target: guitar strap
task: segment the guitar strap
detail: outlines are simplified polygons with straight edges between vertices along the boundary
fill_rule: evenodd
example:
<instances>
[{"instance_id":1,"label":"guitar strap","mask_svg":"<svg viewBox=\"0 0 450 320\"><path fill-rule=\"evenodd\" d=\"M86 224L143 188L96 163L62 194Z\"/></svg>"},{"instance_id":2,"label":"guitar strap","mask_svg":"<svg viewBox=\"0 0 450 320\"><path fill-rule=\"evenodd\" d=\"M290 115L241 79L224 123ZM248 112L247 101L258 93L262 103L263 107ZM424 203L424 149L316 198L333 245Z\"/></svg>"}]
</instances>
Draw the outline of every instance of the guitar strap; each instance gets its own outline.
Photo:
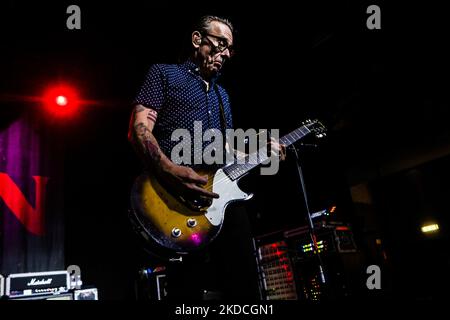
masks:
<instances>
[{"instance_id":1,"label":"guitar strap","mask_svg":"<svg viewBox=\"0 0 450 320\"><path fill-rule=\"evenodd\" d=\"M218 98L219 103L219 107L221 116L220 115L222 129L223 143L223 147L225 151L226 139L226 131L227 125L224 108L222 97L218 88L218 85L215 84L214 87L216 94Z\"/></svg>"},{"instance_id":2,"label":"guitar strap","mask_svg":"<svg viewBox=\"0 0 450 320\"><path fill-rule=\"evenodd\" d=\"M227 127L225 114L223 102L222 97L219 90L217 85L213 86L215 87L216 94L218 98L219 102L219 107L221 115L221 124L223 133L227 132L226 131L226 127Z\"/></svg>"}]
</instances>

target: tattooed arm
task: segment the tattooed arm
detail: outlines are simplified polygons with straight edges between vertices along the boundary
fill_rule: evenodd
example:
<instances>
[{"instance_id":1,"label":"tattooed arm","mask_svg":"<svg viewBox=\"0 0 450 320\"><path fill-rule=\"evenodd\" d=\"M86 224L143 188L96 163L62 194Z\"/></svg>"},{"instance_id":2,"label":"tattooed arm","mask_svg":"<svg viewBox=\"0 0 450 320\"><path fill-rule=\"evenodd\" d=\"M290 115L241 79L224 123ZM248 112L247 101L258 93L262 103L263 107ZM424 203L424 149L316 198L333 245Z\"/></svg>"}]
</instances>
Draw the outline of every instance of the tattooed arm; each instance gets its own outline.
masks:
<instances>
[{"instance_id":1,"label":"tattooed arm","mask_svg":"<svg viewBox=\"0 0 450 320\"><path fill-rule=\"evenodd\" d=\"M143 160L145 165L149 167L158 177L167 183L177 192L181 194L187 194L218 198L218 195L201 188L201 185L205 185L208 181L207 177L202 177L189 167L180 166L175 164L162 152L156 139L152 133L157 117L157 113L153 110L139 104L135 106L132 114L128 136L129 140L133 145L137 153Z\"/></svg>"},{"instance_id":2,"label":"tattooed arm","mask_svg":"<svg viewBox=\"0 0 450 320\"><path fill-rule=\"evenodd\" d=\"M155 169L165 165L169 165L170 160L167 158L161 150L155 137L153 136L152 131L154 127L156 119L156 113L150 109L138 104L134 108L130 124L128 136L130 141L143 161L145 165Z\"/></svg>"}]
</instances>

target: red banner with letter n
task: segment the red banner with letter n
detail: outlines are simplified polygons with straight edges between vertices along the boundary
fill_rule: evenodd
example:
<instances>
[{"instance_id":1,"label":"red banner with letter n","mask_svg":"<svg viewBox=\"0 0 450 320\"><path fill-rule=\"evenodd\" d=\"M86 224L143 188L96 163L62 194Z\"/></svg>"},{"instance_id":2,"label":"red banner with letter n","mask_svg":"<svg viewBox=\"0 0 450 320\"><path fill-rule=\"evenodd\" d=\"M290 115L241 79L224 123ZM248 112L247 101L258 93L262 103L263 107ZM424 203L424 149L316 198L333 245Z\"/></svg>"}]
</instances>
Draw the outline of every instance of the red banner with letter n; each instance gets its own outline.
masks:
<instances>
[{"instance_id":1,"label":"red banner with letter n","mask_svg":"<svg viewBox=\"0 0 450 320\"><path fill-rule=\"evenodd\" d=\"M6 276L13 273L46 271L64 269L64 229L62 181L63 156L58 152L61 146L55 135L30 113L21 112L13 116L2 116L3 109L0 113L0 273Z\"/></svg>"}]
</instances>

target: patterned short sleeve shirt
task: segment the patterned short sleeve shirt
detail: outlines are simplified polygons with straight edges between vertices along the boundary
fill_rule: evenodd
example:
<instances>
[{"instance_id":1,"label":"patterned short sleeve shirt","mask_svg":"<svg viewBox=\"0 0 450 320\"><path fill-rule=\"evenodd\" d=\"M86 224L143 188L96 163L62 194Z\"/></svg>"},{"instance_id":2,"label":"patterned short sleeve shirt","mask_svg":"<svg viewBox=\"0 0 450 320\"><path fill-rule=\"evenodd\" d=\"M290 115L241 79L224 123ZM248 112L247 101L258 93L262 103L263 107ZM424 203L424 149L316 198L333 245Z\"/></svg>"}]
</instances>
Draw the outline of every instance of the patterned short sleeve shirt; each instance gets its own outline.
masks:
<instances>
[{"instance_id":1,"label":"patterned short sleeve shirt","mask_svg":"<svg viewBox=\"0 0 450 320\"><path fill-rule=\"evenodd\" d=\"M180 64L155 64L149 69L144 82L133 102L155 110L158 114L153 133L159 144L162 151L170 158L172 150L181 140L172 141L172 133L177 129L186 129L192 138L190 145L192 158L198 155L211 141L204 141L201 148L194 148L194 142L198 142L198 136L194 136L194 122L201 122L202 134L211 129L216 129L223 132L223 118L225 118L226 128L232 128L232 118L228 93L222 87L216 84L217 77L211 80L209 86L201 78L197 65L190 61ZM220 102L223 106L223 116L220 110ZM190 141L182 141L187 144Z\"/></svg>"}]
</instances>

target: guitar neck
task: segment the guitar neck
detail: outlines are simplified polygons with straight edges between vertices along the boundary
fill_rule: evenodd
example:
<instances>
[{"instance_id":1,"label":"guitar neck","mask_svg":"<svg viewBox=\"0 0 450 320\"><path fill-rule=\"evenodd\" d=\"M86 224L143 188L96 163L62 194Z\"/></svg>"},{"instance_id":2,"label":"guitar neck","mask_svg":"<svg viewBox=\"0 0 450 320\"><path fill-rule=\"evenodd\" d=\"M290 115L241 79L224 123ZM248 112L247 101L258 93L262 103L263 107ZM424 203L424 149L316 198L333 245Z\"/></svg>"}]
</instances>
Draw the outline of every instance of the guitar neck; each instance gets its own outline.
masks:
<instances>
[{"instance_id":1,"label":"guitar neck","mask_svg":"<svg viewBox=\"0 0 450 320\"><path fill-rule=\"evenodd\" d=\"M263 163L269 159L267 147L262 147L259 151L246 156L246 157L237 160L237 163L233 163L228 165L223 168L223 170L227 175L230 179L234 180L238 179L248 173L249 171ZM284 145L289 146L298 141L307 135L311 132L306 126L302 126L288 134L279 139L279 143Z\"/></svg>"}]
</instances>

